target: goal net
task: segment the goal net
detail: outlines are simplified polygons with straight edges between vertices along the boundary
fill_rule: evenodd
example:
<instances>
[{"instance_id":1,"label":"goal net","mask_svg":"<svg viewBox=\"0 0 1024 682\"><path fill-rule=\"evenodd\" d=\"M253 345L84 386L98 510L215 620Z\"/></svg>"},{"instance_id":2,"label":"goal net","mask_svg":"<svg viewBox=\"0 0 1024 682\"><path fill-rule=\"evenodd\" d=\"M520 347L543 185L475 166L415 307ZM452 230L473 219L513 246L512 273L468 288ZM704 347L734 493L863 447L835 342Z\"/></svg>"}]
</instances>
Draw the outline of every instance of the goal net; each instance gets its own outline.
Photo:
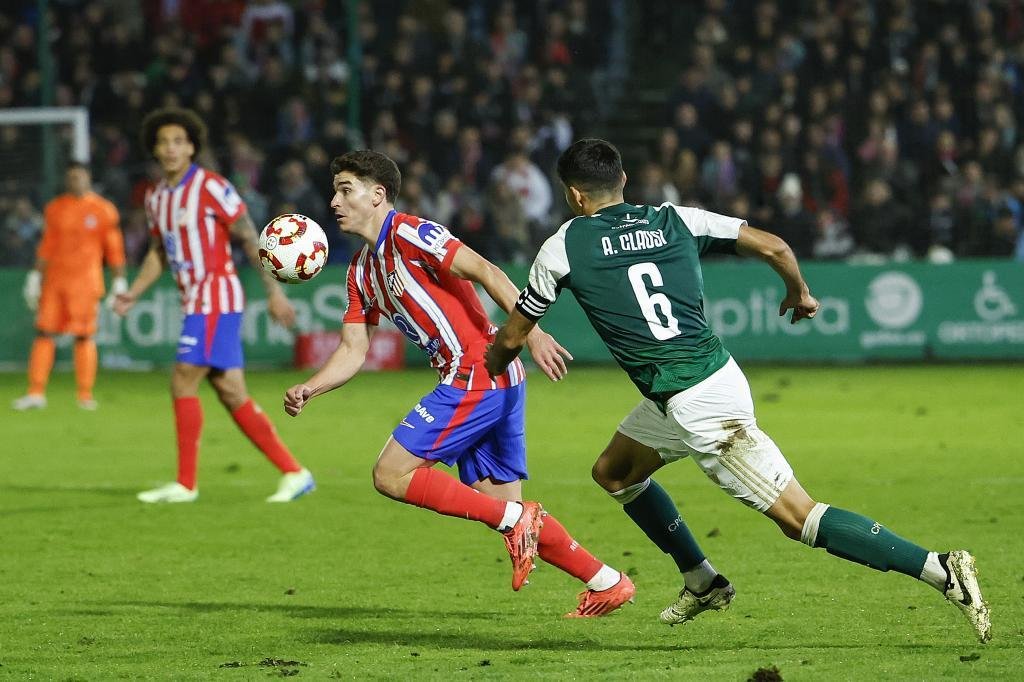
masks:
<instances>
[{"instance_id":1,"label":"goal net","mask_svg":"<svg viewBox=\"0 0 1024 682\"><path fill-rule=\"evenodd\" d=\"M90 157L88 128L89 122L88 110L83 107L0 108L0 158L4 159L0 167L0 208L9 209L20 199L28 199L38 209L55 194L61 191L61 181L66 164L71 161L88 162Z\"/></svg>"}]
</instances>

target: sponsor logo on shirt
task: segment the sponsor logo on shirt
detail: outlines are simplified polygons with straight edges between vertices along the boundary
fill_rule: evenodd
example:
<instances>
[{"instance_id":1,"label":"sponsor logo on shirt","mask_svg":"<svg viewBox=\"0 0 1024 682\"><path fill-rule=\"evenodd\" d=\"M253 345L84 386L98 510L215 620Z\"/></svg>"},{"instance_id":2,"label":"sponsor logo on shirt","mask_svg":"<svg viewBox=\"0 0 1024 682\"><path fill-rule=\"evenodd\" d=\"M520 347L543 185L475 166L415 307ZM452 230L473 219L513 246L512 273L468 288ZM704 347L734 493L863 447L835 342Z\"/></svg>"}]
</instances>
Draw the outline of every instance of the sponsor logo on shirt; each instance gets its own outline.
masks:
<instances>
[{"instance_id":1,"label":"sponsor logo on shirt","mask_svg":"<svg viewBox=\"0 0 1024 682\"><path fill-rule=\"evenodd\" d=\"M450 240L452 236L443 226L433 223L424 221L417 227L417 233L419 237L425 245L435 252L439 250Z\"/></svg>"}]
</instances>

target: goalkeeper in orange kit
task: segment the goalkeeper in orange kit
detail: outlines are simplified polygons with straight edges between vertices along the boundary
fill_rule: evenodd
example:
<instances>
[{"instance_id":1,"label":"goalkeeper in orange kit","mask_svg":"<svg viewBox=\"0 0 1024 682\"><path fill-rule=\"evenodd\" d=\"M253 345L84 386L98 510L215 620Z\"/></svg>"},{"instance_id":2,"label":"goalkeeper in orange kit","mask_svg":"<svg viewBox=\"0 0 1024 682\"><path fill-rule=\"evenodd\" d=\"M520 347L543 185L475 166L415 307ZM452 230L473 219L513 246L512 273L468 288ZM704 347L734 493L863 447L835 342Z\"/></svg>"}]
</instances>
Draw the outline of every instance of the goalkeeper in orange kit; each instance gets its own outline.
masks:
<instances>
[{"instance_id":1,"label":"goalkeeper in orange kit","mask_svg":"<svg viewBox=\"0 0 1024 682\"><path fill-rule=\"evenodd\" d=\"M119 214L114 205L92 190L90 169L84 163L72 162L66 170L66 191L48 203L44 211L44 229L35 265L26 278L23 293L28 308L37 312L36 323L37 335L32 346L29 361L27 394L15 400L12 406L16 410L44 408L47 404L45 392L55 355L54 335L69 334L74 336L74 359L78 404L82 409L94 410L97 406L93 393L98 361L94 336L97 328L98 306L104 292L102 265L105 261L113 272L111 297L126 290L124 245L119 226Z\"/></svg>"}]
</instances>

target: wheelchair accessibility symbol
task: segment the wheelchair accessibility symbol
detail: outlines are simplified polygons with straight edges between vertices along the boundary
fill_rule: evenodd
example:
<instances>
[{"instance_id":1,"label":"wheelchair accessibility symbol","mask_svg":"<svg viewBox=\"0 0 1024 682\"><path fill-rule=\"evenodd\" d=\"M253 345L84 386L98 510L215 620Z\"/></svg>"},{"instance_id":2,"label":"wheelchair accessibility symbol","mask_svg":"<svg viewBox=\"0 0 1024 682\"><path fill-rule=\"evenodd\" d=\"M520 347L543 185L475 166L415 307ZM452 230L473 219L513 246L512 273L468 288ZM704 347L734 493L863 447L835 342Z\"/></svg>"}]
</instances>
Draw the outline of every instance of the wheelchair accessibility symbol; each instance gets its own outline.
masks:
<instances>
[{"instance_id":1,"label":"wheelchair accessibility symbol","mask_svg":"<svg viewBox=\"0 0 1024 682\"><path fill-rule=\"evenodd\" d=\"M975 311L979 318L988 322L997 322L1017 314L1017 308L1005 289L997 284L995 272L989 270L983 273L983 282L981 287L974 296L974 305Z\"/></svg>"}]
</instances>

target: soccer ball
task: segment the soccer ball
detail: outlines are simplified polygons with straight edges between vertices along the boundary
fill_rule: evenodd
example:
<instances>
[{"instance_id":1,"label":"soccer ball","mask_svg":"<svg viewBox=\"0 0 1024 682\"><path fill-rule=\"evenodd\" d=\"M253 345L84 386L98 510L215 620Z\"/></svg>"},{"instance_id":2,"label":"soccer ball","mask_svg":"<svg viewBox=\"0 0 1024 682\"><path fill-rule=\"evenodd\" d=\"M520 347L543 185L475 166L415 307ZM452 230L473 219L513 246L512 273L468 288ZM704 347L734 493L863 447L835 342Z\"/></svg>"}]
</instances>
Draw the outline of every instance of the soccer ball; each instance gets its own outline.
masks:
<instances>
[{"instance_id":1,"label":"soccer ball","mask_svg":"<svg viewBox=\"0 0 1024 682\"><path fill-rule=\"evenodd\" d=\"M259 256L262 267L279 281L287 283L293 283L312 279L323 269L328 257L328 247L327 238L321 226L308 217L298 214L285 214L272 219L262 230L259 237Z\"/></svg>"}]
</instances>

